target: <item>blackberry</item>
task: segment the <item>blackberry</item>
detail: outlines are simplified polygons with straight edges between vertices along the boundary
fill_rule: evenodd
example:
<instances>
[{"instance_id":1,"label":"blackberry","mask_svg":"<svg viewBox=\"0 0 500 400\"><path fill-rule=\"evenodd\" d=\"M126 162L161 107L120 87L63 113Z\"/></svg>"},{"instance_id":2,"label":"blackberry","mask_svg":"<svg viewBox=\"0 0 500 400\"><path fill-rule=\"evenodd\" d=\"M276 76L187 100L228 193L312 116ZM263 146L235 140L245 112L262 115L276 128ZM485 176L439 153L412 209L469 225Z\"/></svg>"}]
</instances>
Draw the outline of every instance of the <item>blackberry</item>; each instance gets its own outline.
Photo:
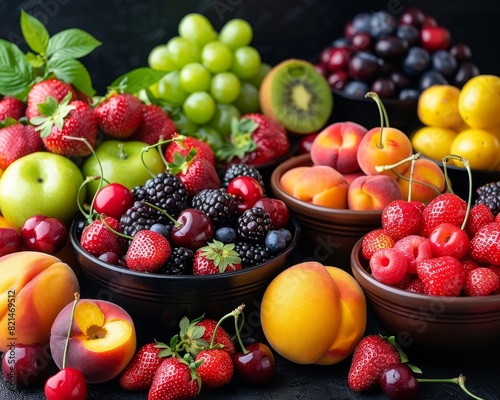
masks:
<instances>
[{"instance_id":1,"label":"blackberry","mask_svg":"<svg viewBox=\"0 0 500 400\"><path fill-rule=\"evenodd\" d=\"M260 264L266 261L272 257L269 252L264 245L257 243L252 243L240 241L235 244L235 250L239 255L241 259L242 268L250 267L251 266Z\"/></svg>"},{"instance_id":2,"label":"blackberry","mask_svg":"<svg viewBox=\"0 0 500 400\"><path fill-rule=\"evenodd\" d=\"M258 242L264 242L267 232L272 229L272 221L270 215L263 208L255 207L246 210L237 220L237 232L240 238L247 241Z\"/></svg>"},{"instance_id":3,"label":"blackberry","mask_svg":"<svg viewBox=\"0 0 500 400\"><path fill-rule=\"evenodd\" d=\"M217 189L205 189L195 195L192 200L192 207L201 211L208 215L212 221L215 227L218 227L231 224L238 217L238 205L234 197L223 188Z\"/></svg>"},{"instance_id":4,"label":"blackberry","mask_svg":"<svg viewBox=\"0 0 500 400\"><path fill-rule=\"evenodd\" d=\"M133 206L124 213L120 219L120 224L122 228L122 232L126 235L133 237L140 230L150 229L154 224L159 223L168 226L172 223L164 214L141 201L135 201Z\"/></svg>"},{"instance_id":5,"label":"blackberry","mask_svg":"<svg viewBox=\"0 0 500 400\"><path fill-rule=\"evenodd\" d=\"M478 204L485 204L492 212L496 216L500 211L500 181L496 182L491 182L479 187L476 191L477 197L475 203Z\"/></svg>"},{"instance_id":6,"label":"blackberry","mask_svg":"<svg viewBox=\"0 0 500 400\"><path fill-rule=\"evenodd\" d=\"M194 252L190 249L183 247L174 247L171 252L171 256L163 268L162 267L161 273L164 273L168 275L187 275L192 274Z\"/></svg>"},{"instance_id":7,"label":"blackberry","mask_svg":"<svg viewBox=\"0 0 500 400\"><path fill-rule=\"evenodd\" d=\"M262 176L259 170L252 166L245 164L239 164L233 163L228 166L228 168L222 171L220 178L222 187L227 188L231 180L239 176L248 176L252 177L258 181L262 188L265 188L265 184Z\"/></svg>"},{"instance_id":8,"label":"blackberry","mask_svg":"<svg viewBox=\"0 0 500 400\"><path fill-rule=\"evenodd\" d=\"M183 209L187 208L188 195L185 187L179 177L168 172L164 172L159 174L154 178L149 179L144 186L137 186L132 190L135 200L148 202L160 208L175 218Z\"/></svg>"}]
</instances>

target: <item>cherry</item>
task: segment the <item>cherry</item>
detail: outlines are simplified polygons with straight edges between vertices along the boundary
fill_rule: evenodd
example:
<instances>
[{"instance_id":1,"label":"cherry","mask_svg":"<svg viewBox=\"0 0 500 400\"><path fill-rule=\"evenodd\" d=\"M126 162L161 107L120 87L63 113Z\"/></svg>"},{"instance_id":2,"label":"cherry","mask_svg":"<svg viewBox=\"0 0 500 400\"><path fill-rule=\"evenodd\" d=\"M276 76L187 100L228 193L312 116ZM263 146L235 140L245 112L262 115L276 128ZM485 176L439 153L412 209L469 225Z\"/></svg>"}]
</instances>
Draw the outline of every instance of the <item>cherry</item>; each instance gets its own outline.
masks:
<instances>
[{"instance_id":1,"label":"cherry","mask_svg":"<svg viewBox=\"0 0 500 400\"><path fill-rule=\"evenodd\" d=\"M67 241L68 233L66 225L61 221L55 218L40 215L36 215L27 219L22 226L21 233L22 242L27 250L43 252L49 254L54 254L61 250Z\"/></svg>"},{"instance_id":2,"label":"cherry","mask_svg":"<svg viewBox=\"0 0 500 400\"><path fill-rule=\"evenodd\" d=\"M289 218L289 211L287 205L282 200L268 197L263 197L256 202L252 207L260 207L264 209L270 216L273 224L273 229L277 229L284 228L288 224Z\"/></svg>"},{"instance_id":3,"label":"cherry","mask_svg":"<svg viewBox=\"0 0 500 400\"><path fill-rule=\"evenodd\" d=\"M348 48L344 47L338 47L336 48L332 48L330 52L330 56L326 65L326 66L329 71L333 71L344 70L349 62L350 52Z\"/></svg>"},{"instance_id":4,"label":"cherry","mask_svg":"<svg viewBox=\"0 0 500 400\"><path fill-rule=\"evenodd\" d=\"M22 250L22 241L20 233L16 229L10 228L0 228L0 257L4 255L20 251Z\"/></svg>"},{"instance_id":5,"label":"cherry","mask_svg":"<svg viewBox=\"0 0 500 400\"><path fill-rule=\"evenodd\" d=\"M238 204L238 213L241 214L245 211L250 208L254 205L256 201L264 197L264 190L260 184L255 178L248 176L239 176L230 181L226 190L227 192L235 197Z\"/></svg>"},{"instance_id":6,"label":"cherry","mask_svg":"<svg viewBox=\"0 0 500 400\"><path fill-rule=\"evenodd\" d=\"M98 257L98 259L106 263L108 263L114 265L120 265L120 260L119 256L115 253L110 251L111 252L106 252L102 254Z\"/></svg>"},{"instance_id":7,"label":"cherry","mask_svg":"<svg viewBox=\"0 0 500 400\"><path fill-rule=\"evenodd\" d=\"M355 50L357 51L370 50L373 42L371 36L369 35L365 32L361 32L354 35L351 40L351 47Z\"/></svg>"},{"instance_id":8,"label":"cherry","mask_svg":"<svg viewBox=\"0 0 500 400\"><path fill-rule=\"evenodd\" d=\"M351 58L348 66L348 70L349 74L352 78L356 80L367 81L371 81L379 71L379 65L378 60L376 56L368 52L364 51L361 51L354 54Z\"/></svg>"},{"instance_id":9,"label":"cherry","mask_svg":"<svg viewBox=\"0 0 500 400\"><path fill-rule=\"evenodd\" d=\"M349 77L346 71L340 70L335 72L334 72L328 76L327 80L329 85L332 89L338 90L342 90L345 86L349 80Z\"/></svg>"},{"instance_id":10,"label":"cherry","mask_svg":"<svg viewBox=\"0 0 500 400\"><path fill-rule=\"evenodd\" d=\"M420 32L420 39L422 47L431 52L441 50L447 50L450 44L451 36L449 32L446 28L439 26L424 26Z\"/></svg>"},{"instance_id":11,"label":"cherry","mask_svg":"<svg viewBox=\"0 0 500 400\"><path fill-rule=\"evenodd\" d=\"M105 186L98 191L94 199L94 210L98 213L113 217L119 220L124 213L134 204L134 198L132 192L125 186L119 183L112 183Z\"/></svg>"},{"instance_id":12,"label":"cherry","mask_svg":"<svg viewBox=\"0 0 500 400\"><path fill-rule=\"evenodd\" d=\"M468 236L464 230L450 223L443 223L434 228L434 229L429 236L434 257L447 256L451 256L460 259L465 256L469 248L469 240Z\"/></svg>"},{"instance_id":13,"label":"cherry","mask_svg":"<svg viewBox=\"0 0 500 400\"><path fill-rule=\"evenodd\" d=\"M265 384L270 382L275 376L275 361L273 353L265 343L255 342L248 345L244 349L236 354L233 359L235 368L242 379L251 384Z\"/></svg>"},{"instance_id":14,"label":"cherry","mask_svg":"<svg viewBox=\"0 0 500 400\"><path fill-rule=\"evenodd\" d=\"M452 45L450 49L449 50L450 54L458 61L467 61L471 60L472 56L471 50L469 46L465 44L461 43L457 43L453 45Z\"/></svg>"},{"instance_id":15,"label":"cherry","mask_svg":"<svg viewBox=\"0 0 500 400\"><path fill-rule=\"evenodd\" d=\"M391 400L411 400L417 398L419 383L412 370L407 365L399 363L400 364L395 364L387 368L383 371L379 381L381 389L387 398Z\"/></svg>"},{"instance_id":16,"label":"cherry","mask_svg":"<svg viewBox=\"0 0 500 400\"><path fill-rule=\"evenodd\" d=\"M329 60L332 47L328 46L329 47L325 47L320 53L319 56L319 60L318 60L320 65L326 68L326 64L327 65Z\"/></svg>"},{"instance_id":17,"label":"cherry","mask_svg":"<svg viewBox=\"0 0 500 400\"><path fill-rule=\"evenodd\" d=\"M214 228L212 222L207 214L197 209L191 208L187 208L180 213L170 232L170 240L175 247L185 247L189 249L196 250L214 238Z\"/></svg>"},{"instance_id":18,"label":"cherry","mask_svg":"<svg viewBox=\"0 0 500 400\"><path fill-rule=\"evenodd\" d=\"M408 48L408 43L404 40L396 36L388 36L378 40L375 45L374 50L377 55L385 59L397 59L402 58L405 54Z\"/></svg>"},{"instance_id":19,"label":"cherry","mask_svg":"<svg viewBox=\"0 0 500 400\"><path fill-rule=\"evenodd\" d=\"M409 25L413 26L418 27L422 26L425 22L425 14L419 9L415 7L409 7L403 13L400 17L399 21L400 25Z\"/></svg>"},{"instance_id":20,"label":"cherry","mask_svg":"<svg viewBox=\"0 0 500 400\"><path fill-rule=\"evenodd\" d=\"M395 92L395 85L393 81L391 79L383 77L380 77L373 82L371 86L370 91L376 92L381 98L390 98L394 96Z\"/></svg>"},{"instance_id":21,"label":"cherry","mask_svg":"<svg viewBox=\"0 0 500 400\"><path fill-rule=\"evenodd\" d=\"M320 133L316 132L315 133L307 134L302 136L299 141L298 146L298 152L302 154L306 154L310 152L311 147L312 143L316 137L316 136Z\"/></svg>"},{"instance_id":22,"label":"cherry","mask_svg":"<svg viewBox=\"0 0 500 400\"><path fill-rule=\"evenodd\" d=\"M464 61L458 66L456 74L453 80L455 85L460 88L473 77L479 74L479 70L477 66L473 63L469 61Z\"/></svg>"}]
</instances>

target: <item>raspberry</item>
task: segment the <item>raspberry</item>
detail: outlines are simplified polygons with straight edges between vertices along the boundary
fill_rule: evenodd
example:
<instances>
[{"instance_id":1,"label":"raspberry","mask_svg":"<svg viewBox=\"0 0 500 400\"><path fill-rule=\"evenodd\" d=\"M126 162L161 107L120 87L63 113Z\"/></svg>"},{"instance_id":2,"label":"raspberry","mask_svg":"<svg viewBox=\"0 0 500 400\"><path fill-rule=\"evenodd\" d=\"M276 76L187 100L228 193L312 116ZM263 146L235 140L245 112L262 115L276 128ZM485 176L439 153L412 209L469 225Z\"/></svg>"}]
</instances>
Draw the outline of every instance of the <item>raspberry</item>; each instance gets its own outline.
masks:
<instances>
[{"instance_id":1,"label":"raspberry","mask_svg":"<svg viewBox=\"0 0 500 400\"><path fill-rule=\"evenodd\" d=\"M397 250L403 254L407 260L408 264L408 272L416 275L416 268L417 260L428 259L433 257L432 248L431 244L429 239L421 236L415 235L411 235L401 239L397 241L393 247L396 251Z\"/></svg>"},{"instance_id":2,"label":"raspberry","mask_svg":"<svg viewBox=\"0 0 500 400\"><path fill-rule=\"evenodd\" d=\"M380 249L373 254L370 260L370 267L374 278L383 283L393 285L399 283L406 275L408 267L408 263L404 255L395 249L389 248L384 249Z\"/></svg>"}]
</instances>

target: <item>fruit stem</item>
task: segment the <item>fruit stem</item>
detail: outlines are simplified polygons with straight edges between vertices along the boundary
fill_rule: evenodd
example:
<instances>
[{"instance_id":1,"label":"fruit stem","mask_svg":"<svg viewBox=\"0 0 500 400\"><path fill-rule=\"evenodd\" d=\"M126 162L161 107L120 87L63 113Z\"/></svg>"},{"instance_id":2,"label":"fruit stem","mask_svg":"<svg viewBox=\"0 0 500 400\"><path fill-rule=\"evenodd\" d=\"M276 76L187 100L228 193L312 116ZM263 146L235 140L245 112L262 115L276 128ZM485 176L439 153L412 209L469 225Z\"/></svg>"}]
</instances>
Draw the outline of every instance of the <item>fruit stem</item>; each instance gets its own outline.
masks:
<instances>
[{"instance_id":1,"label":"fruit stem","mask_svg":"<svg viewBox=\"0 0 500 400\"><path fill-rule=\"evenodd\" d=\"M242 327L242 324L240 327L238 324L238 315L236 315L234 319L234 320L236 335L238 341L240 346L243 353L244 354L248 354L249 352L246 347L245 347L241 338L240 331ZM242 318L243 320L244 316L242 313Z\"/></svg>"},{"instance_id":2,"label":"fruit stem","mask_svg":"<svg viewBox=\"0 0 500 400\"><path fill-rule=\"evenodd\" d=\"M484 399L475 395L468 390L465 385L466 378L464 375L460 374L458 377L446 379L421 378L416 379L418 382L427 383L450 383L457 384L461 387L463 391L471 397L477 400L484 400Z\"/></svg>"},{"instance_id":3,"label":"fruit stem","mask_svg":"<svg viewBox=\"0 0 500 400\"><path fill-rule=\"evenodd\" d=\"M167 168L168 164L162 151L156 148L160 147L165 144L178 141L181 142L185 140L187 136L181 135L176 135L171 138L166 140L160 140L156 143L152 145L145 146L141 151L141 162L153 178L155 175L147 165L144 159L144 154L148 152L148 151L155 148L158 152L162 161Z\"/></svg>"},{"instance_id":4,"label":"fruit stem","mask_svg":"<svg viewBox=\"0 0 500 400\"><path fill-rule=\"evenodd\" d=\"M384 127L390 127L389 122L388 115L384 105L379 96L376 92L368 92L365 94L365 98L370 98L375 101L378 107L379 112L380 116L381 126L379 140L377 147L381 149L383 148L383 131Z\"/></svg>"},{"instance_id":5,"label":"fruit stem","mask_svg":"<svg viewBox=\"0 0 500 400\"><path fill-rule=\"evenodd\" d=\"M230 317L234 317L236 321L238 317L242 313L245 306L245 304L242 304L229 313L223 316L217 323L214 329L211 340L210 344L210 348L214 347L215 342L216 334L219 327L222 323L225 320Z\"/></svg>"},{"instance_id":6,"label":"fruit stem","mask_svg":"<svg viewBox=\"0 0 500 400\"><path fill-rule=\"evenodd\" d=\"M75 298L73 304L70 316L70 321L67 336L63 354L62 367L63 370L66 366L66 361L69 344L69 339L70 339L73 322L74 316L75 311L77 303L80 297L79 293L75 291L74 296Z\"/></svg>"},{"instance_id":7,"label":"fruit stem","mask_svg":"<svg viewBox=\"0 0 500 400\"><path fill-rule=\"evenodd\" d=\"M470 212L471 205L472 201L472 174L469 162L469 160L464 157L453 154L448 155L442 158L444 172L446 181L448 186L448 190L452 193L454 193L449 185L449 182L447 172L447 163L452 159L460 161L466 169L468 174L469 182L467 205L466 215L462 224L461 229L464 230L467 223Z\"/></svg>"}]
</instances>

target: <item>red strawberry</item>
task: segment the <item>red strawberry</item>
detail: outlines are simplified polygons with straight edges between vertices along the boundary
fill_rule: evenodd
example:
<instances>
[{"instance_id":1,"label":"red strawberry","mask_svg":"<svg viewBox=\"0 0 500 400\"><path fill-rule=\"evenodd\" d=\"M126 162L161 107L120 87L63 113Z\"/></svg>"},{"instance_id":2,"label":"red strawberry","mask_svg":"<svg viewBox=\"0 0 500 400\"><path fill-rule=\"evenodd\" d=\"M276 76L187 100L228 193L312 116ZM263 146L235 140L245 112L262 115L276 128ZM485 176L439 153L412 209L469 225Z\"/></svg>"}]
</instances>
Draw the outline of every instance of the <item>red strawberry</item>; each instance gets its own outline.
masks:
<instances>
[{"instance_id":1,"label":"red strawberry","mask_svg":"<svg viewBox=\"0 0 500 400\"><path fill-rule=\"evenodd\" d=\"M120 139L130 137L140 125L143 113L142 102L134 95L127 93L120 93L112 92L100 103L94 108L94 110L98 123L99 129L105 134L110 137Z\"/></svg>"},{"instance_id":2,"label":"red strawberry","mask_svg":"<svg viewBox=\"0 0 500 400\"><path fill-rule=\"evenodd\" d=\"M499 278L495 272L492 269L484 267L479 267L467 273L465 282L464 287L464 293L468 296L486 296L493 293L497 291L499 287Z\"/></svg>"},{"instance_id":3,"label":"red strawberry","mask_svg":"<svg viewBox=\"0 0 500 400\"><path fill-rule=\"evenodd\" d=\"M495 217L493 213L489 207L484 204L475 204L471 209L466 223L465 230L469 238L473 238L480 228L487 224L495 221Z\"/></svg>"},{"instance_id":4,"label":"red strawberry","mask_svg":"<svg viewBox=\"0 0 500 400\"><path fill-rule=\"evenodd\" d=\"M144 345L136 352L133 358L120 375L119 380L119 385L123 388L129 390L142 390L149 389L152 383L156 371L163 360L163 359L157 355L162 351L162 348L157 347L155 341Z\"/></svg>"},{"instance_id":5,"label":"red strawberry","mask_svg":"<svg viewBox=\"0 0 500 400\"><path fill-rule=\"evenodd\" d=\"M172 138L177 128L167 112L157 105L151 104L146 105L142 104L142 115L140 124L135 131L129 138L129 140L141 141L150 145L153 145L163 140L168 140Z\"/></svg>"},{"instance_id":6,"label":"red strawberry","mask_svg":"<svg viewBox=\"0 0 500 400\"><path fill-rule=\"evenodd\" d=\"M148 400L181 400L194 398L198 395L201 388L201 380L196 371L195 367L191 366L185 361L177 357L168 357L163 360L157 370L154 376L153 381L148 393Z\"/></svg>"},{"instance_id":7,"label":"red strawberry","mask_svg":"<svg viewBox=\"0 0 500 400\"><path fill-rule=\"evenodd\" d=\"M95 148L97 140L97 123L92 108L85 102L79 100L71 101L69 94L61 103L57 103L56 99L49 96L46 102L41 104L41 108L43 112L43 116L39 116L33 117L30 121L33 125L37 125L35 129L39 131L46 149L50 152L63 155L69 157L83 157L91 154L91 150L86 143L80 140L73 140L66 138L68 136L78 138L84 138L92 148Z\"/></svg>"},{"instance_id":8,"label":"red strawberry","mask_svg":"<svg viewBox=\"0 0 500 400\"><path fill-rule=\"evenodd\" d=\"M200 139L188 136L184 140L180 141L176 141L169 143L165 151L165 159L170 163L174 163L174 156L176 152L180 153L183 156L187 156L191 150L191 148L194 148L198 157L204 158L212 164L215 165L216 163L216 159L215 154L211 146L207 143ZM180 135L173 135L178 137Z\"/></svg>"},{"instance_id":9,"label":"red strawberry","mask_svg":"<svg viewBox=\"0 0 500 400\"><path fill-rule=\"evenodd\" d=\"M380 229L376 229L369 232L363 237L362 242L362 254L365 259L369 260L376 251L383 248L391 248L395 245L395 240L384 231L381 227Z\"/></svg>"},{"instance_id":10,"label":"red strawberry","mask_svg":"<svg viewBox=\"0 0 500 400\"><path fill-rule=\"evenodd\" d=\"M221 348L227 352L228 352L232 359L236 353L234 343L229 335L222 326L219 326L215 334L214 344L222 346ZM206 341L209 345L213 336L217 321L208 318L204 318L196 323L196 326L203 327L204 331L200 338Z\"/></svg>"},{"instance_id":11,"label":"red strawberry","mask_svg":"<svg viewBox=\"0 0 500 400\"><path fill-rule=\"evenodd\" d=\"M285 127L277 121L267 116L257 113L251 113L241 116L232 126L231 132L229 136L229 143L226 148L222 148L217 154L219 158L230 163L243 163L248 165L257 166L273 161L287 153L290 147L290 142Z\"/></svg>"},{"instance_id":12,"label":"red strawberry","mask_svg":"<svg viewBox=\"0 0 500 400\"><path fill-rule=\"evenodd\" d=\"M445 222L451 223L456 226L460 227L464 221L467 210L467 203L457 195L450 193L445 193L440 195L439 195L429 202L425 208L423 214L424 219L421 234L424 236L428 237L435 227Z\"/></svg>"},{"instance_id":13,"label":"red strawberry","mask_svg":"<svg viewBox=\"0 0 500 400\"><path fill-rule=\"evenodd\" d=\"M419 293L424 294L425 292L425 287L423 283L420 279L416 278L415 278L406 285L404 289L406 291L414 293Z\"/></svg>"},{"instance_id":14,"label":"red strawberry","mask_svg":"<svg viewBox=\"0 0 500 400\"><path fill-rule=\"evenodd\" d=\"M499 224L500 224L500 213L498 213L495 218L495 222Z\"/></svg>"},{"instance_id":15,"label":"red strawberry","mask_svg":"<svg viewBox=\"0 0 500 400\"><path fill-rule=\"evenodd\" d=\"M473 260L472 259L464 258L466 259L461 259L461 262L463 266L466 273L468 273L474 269L479 268L479 264Z\"/></svg>"},{"instance_id":16,"label":"red strawberry","mask_svg":"<svg viewBox=\"0 0 500 400\"><path fill-rule=\"evenodd\" d=\"M396 240L398 240L406 236L417 234L420 231L423 220L422 212L416 207L414 203L403 200L395 200L390 203L383 209L381 219L382 226L386 233Z\"/></svg>"},{"instance_id":17,"label":"red strawberry","mask_svg":"<svg viewBox=\"0 0 500 400\"><path fill-rule=\"evenodd\" d=\"M241 259L238 254L234 249L234 243L229 244L225 244L219 241L215 240L206 246L204 246L197 250L194 255L193 268L193 275L205 275L223 273L227 271L232 271L241 269Z\"/></svg>"},{"instance_id":18,"label":"red strawberry","mask_svg":"<svg viewBox=\"0 0 500 400\"><path fill-rule=\"evenodd\" d=\"M195 358L195 362L200 362L197 368L197 372L201 379L203 388L204 387L213 389L221 387L229 383L234 373L234 365L230 354L222 349L213 348L213 349L202 350Z\"/></svg>"},{"instance_id":19,"label":"red strawberry","mask_svg":"<svg viewBox=\"0 0 500 400\"><path fill-rule=\"evenodd\" d=\"M500 283L500 266L489 265L488 268L492 270L497 276ZM500 294L500 284L498 288L495 292L492 293L495 294Z\"/></svg>"},{"instance_id":20,"label":"red strawberry","mask_svg":"<svg viewBox=\"0 0 500 400\"><path fill-rule=\"evenodd\" d=\"M80 239L80 243L83 248L93 256L98 257L107 252L113 252L119 256L123 254L125 240L109 229L106 225L107 225L117 232L121 232L121 227L119 221L111 217L105 217L105 225L102 220L98 219L89 224L83 231Z\"/></svg>"},{"instance_id":21,"label":"red strawberry","mask_svg":"<svg viewBox=\"0 0 500 400\"><path fill-rule=\"evenodd\" d=\"M13 97L9 96L5 96L4 98L0 99L0 122L5 120L8 117L18 120L25 115L26 104L19 100Z\"/></svg>"},{"instance_id":22,"label":"red strawberry","mask_svg":"<svg viewBox=\"0 0 500 400\"><path fill-rule=\"evenodd\" d=\"M430 240L421 236L415 235L409 235L399 240L394 244L393 248L403 254L407 260L408 264L408 272L412 274L417 274L416 267L417 261L423 259L428 259L433 257L432 250L432 246Z\"/></svg>"},{"instance_id":23,"label":"red strawberry","mask_svg":"<svg viewBox=\"0 0 500 400\"><path fill-rule=\"evenodd\" d=\"M492 222L482 227L470 241L469 254L472 259L478 262L483 262L498 266L500 266L500 223Z\"/></svg>"},{"instance_id":24,"label":"red strawberry","mask_svg":"<svg viewBox=\"0 0 500 400\"><path fill-rule=\"evenodd\" d=\"M395 347L385 338L379 335L369 335L361 339L354 351L348 375L348 385L354 391L359 392L364 391L377 386L383 370L392 364L401 362L399 353Z\"/></svg>"},{"instance_id":25,"label":"red strawberry","mask_svg":"<svg viewBox=\"0 0 500 400\"><path fill-rule=\"evenodd\" d=\"M5 170L11 163L19 158L34 152L41 151L44 149L43 142L38 132L36 132L33 126L16 123L15 124L4 127L0 129L0 169Z\"/></svg>"},{"instance_id":26,"label":"red strawberry","mask_svg":"<svg viewBox=\"0 0 500 400\"><path fill-rule=\"evenodd\" d=\"M426 294L441 296L459 296L462 290L465 282L465 271L462 264L456 259L450 256L443 256L435 258L417 261L417 272L419 279L423 282Z\"/></svg>"},{"instance_id":27,"label":"red strawberry","mask_svg":"<svg viewBox=\"0 0 500 400\"><path fill-rule=\"evenodd\" d=\"M168 260L171 254L171 247L169 241L162 235L160 233L149 230L141 230L136 233L131 242L125 256L125 261L129 269L144 272L158 272Z\"/></svg>"},{"instance_id":28,"label":"red strawberry","mask_svg":"<svg viewBox=\"0 0 500 400\"><path fill-rule=\"evenodd\" d=\"M408 264L406 257L401 253L393 248L387 248L385 249L381 249L375 252L370 259L370 268L375 279L385 284L394 285L398 283L403 279L407 272Z\"/></svg>"},{"instance_id":29,"label":"red strawberry","mask_svg":"<svg viewBox=\"0 0 500 400\"><path fill-rule=\"evenodd\" d=\"M47 96L53 97L59 104L70 92L71 94L70 101L78 99L74 89L71 85L54 78L55 79L44 80L37 83L31 88L28 94L26 112L26 117L30 120L34 117L42 115L41 114L38 107L40 103L45 103Z\"/></svg>"}]
</instances>

